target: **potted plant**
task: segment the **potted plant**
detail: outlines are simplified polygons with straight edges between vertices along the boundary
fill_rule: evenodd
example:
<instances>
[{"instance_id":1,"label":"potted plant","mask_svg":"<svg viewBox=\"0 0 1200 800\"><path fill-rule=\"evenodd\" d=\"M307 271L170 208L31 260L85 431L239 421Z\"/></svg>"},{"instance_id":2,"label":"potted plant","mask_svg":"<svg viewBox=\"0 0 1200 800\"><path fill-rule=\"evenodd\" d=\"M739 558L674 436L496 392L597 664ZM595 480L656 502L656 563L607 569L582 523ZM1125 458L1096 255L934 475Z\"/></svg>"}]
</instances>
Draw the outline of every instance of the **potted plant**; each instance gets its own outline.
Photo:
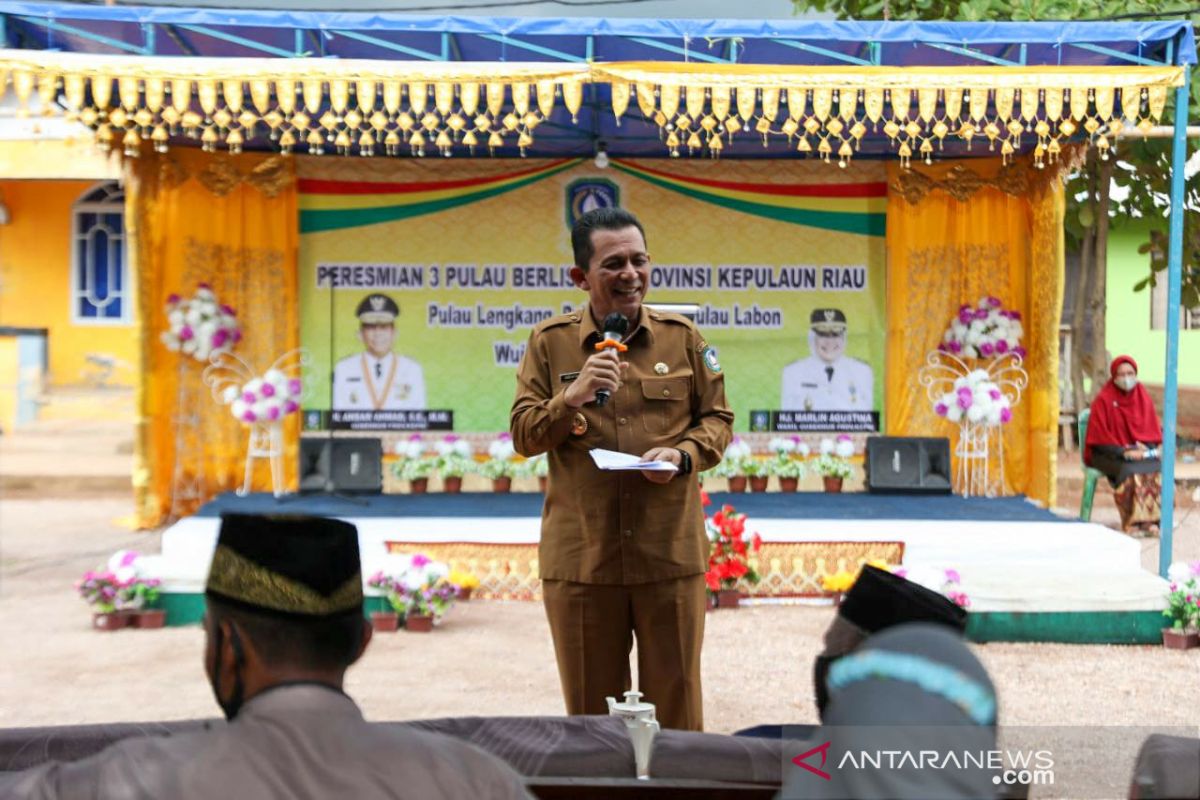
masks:
<instances>
[{"instance_id":1,"label":"potted plant","mask_svg":"<svg viewBox=\"0 0 1200 800\"><path fill-rule=\"evenodd\" d=\"M80 594L93 608L93 628L105 631L117 630L124 627L161 628L165 623L165 611L154 607L159 597L160 580L143 574L140 555L136 551L120 550L112 556L103 570L87 572L75 585Z\"/></svg>"},{"instance_id":2,"label":"potted plant","mask_svg":"<svg viewBox=\"0 0 1200 800\"><path fill-rule=\"evenodd\" d=\"M457 597L457 587L447 580L449 571L444 564L435 562L420 553L412 557L410 565L396 581L404 602L405 630L413 632L430 632L434 622L447 612Z\"/></svg>"},{"instance_id":3,"label":"potted plant","mask_svg":"<svg viewBox=\"0 0 1200 800\"><path fill-rule=\"evenodd\" d=\"M709 473L713 476L727 478L729 491L735 493L744 492L747 484L746 467L752 456L752 451L748 443L739 436L735 435L726 449L722 459Z\"/></svg>"},{"instance_id":4,"label":"potted plant","mask_svg":"<svg viewBox=\"0 0 1200 800\"><path fill-rule=\"evenodd\" d=\"M81 597L92 607L93 613L92 627L97 630L106 631L114 631L127 626L131 620L129 615L118 613L118 605L120 583L112 571L87 571L75 585Z\"/></svg>"},{"instance_id":5,"label":"potted plant","mask_svg":"<svg viewBox=\"0 0 1200 800\"><path fill-rule=\"evenodd\" d=\"M828 438L821 440L821 454L814 460L813 467L823 477L824 491L834 493L841 492L844 480L853 474L853 468L848 460L854 453L854 446L851 438L843 434L838 437L836 442Z\"/></svg>"},{"instance_id":6,"label":"potted plant","mask_svg":"<svg viewBox=\"0 0 1200 800\"><path fill-rule=\"evenodd\" d=\"M411 494L423 494L427 492L429 478L438 464L438 459L425 454L424 442L420 434L413 434L406 440L396 443L396 453L402 458L392 466L394 476L399 479L409 481Z\"/></svg>"},{"instance_id":7,"label":"potted plant","mask_svg":"<svg viewBox=\"0 0 1200 800\"><path fill-rule=\"evenodd\" d=\"M493 490L498 493L506 493L510 491L512 478L517 472L517 464L515 460L515 451L510 434L503 432L488 447L488 459L479 466L479 473L493 481Z\"/></svg>"},{"instance_id":8,"label":"potted plant","mask_svg":"<svg viewBox=\"0 0 1200 800\"><path fill-rule=\"evenodd\" d=\"M543 453L527 459L524 463L525 474L537 478L540 491L544 494L547 492L549 467L547 454Z\"/></svg>"},{"instance_id":9,"label":"potted plant","mask_svg":"<svg viewBox=\"0 0 1200 800\"><path fill-rule=\"evenodd\" d=\"M769 463L764 459L751 456L744 460L742 470L748 481L751 492L760 493L767 491L771 471Z\"/></svg>"},{"instance_id":10,"label":"potted plant","mask_svg":"<svg viewBox=\"0 0 1200 800\"><path fill-rule=\"evenodd\" d=\"M477 470L472 448L469 442L451 433L437 443L437 471L442 480L443 491L447 493L460 493L463 476Z\"/></svg>"},{"instance_id":11,"label":"potted plant","mask_svg":"<svg viewBox=\"0 0 1200 800\"><path fill-rule=\"evenodd\" d=\"M711 606L719 608L737 608L740 600L739 583L754 585L759 582L759 575L749 562L750 555L759 551L761 547L761 537L756 532L747 539L745 533L745 515L737 512L732 505L724 505L722 509L706 518L705 525L710 544L708 569L705 576Z\"/></svg>"},{"instance_id":12,"label":"potted plant","mask_svg":"<svg viewBox=\"0 0 1200 800\"><path fill-rule=\"evenodd\" d=\"M480 581L473 573L463 570L452 570L445 580L456 587L458 599L464 601L469 600L474 590L480 586Z\"/></svg>"},{"instance_id":13,"label":"potted plant","mask_svg":"<svg viewBox=\"0 0 1200 800\"><path fill-rule=\"evenodd\" d=\"M774 456L768 463L769 472L777 477L782 492L796 492L800 481L807 471L802 459L806 458L811 450L798 436L772 438L768 444L768 448Z\"/></svg>"},{"instance_id":14,"label":"potted plant","mask_svg":"<svg viewBox=\"0 0 1200 800\"><path fill-rule=\"evenodd\" d=\"M405 602L402 596L397 590L397 583L395 579L379 570L368 579L367 585L369 589L373 589L384 596L392 610L388 611L374 611L370 613L370 618L374 632L395 632L399 629L400 614L404 611Z\"/></svg>"},{"instance_id":15,"label":"potted plant","mask_svg":"<svg viewBox=\"0 0 1200 800\"><path fill-rule=\"evenodd\" d=\"M1168 648L1185 650L1200 646L1200 572L1200 560L1191 564L1179 562L1171 566L1168 572L1170 583L1167 595L1167 608L1162 612L1168 621L1168 626L1162 629L1163 645Z\"/></svg>"}]
</instances>

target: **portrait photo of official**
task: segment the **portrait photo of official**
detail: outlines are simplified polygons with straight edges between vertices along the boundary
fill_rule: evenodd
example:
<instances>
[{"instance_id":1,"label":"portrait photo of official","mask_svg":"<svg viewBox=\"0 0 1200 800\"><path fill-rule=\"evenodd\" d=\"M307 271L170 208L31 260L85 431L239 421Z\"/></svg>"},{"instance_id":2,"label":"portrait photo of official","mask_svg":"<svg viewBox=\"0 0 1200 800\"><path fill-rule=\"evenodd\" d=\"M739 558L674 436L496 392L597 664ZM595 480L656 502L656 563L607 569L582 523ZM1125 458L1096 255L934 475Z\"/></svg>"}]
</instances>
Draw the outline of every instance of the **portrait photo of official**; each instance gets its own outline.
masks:
<instances>
[{"instance_id":1,"label":"portrait photo of official","mask_svg":"<svg viewBox=\"0 0 1200 800\"><path fill-rule=\"evenodd\" d=\"M782 372L781 409L796 411L873 411L873 372L869 364L846 355L848 323L844 312L835 308L817 308L811 312L808 339L810 355L786 366Z\"/></svg>"},{"instance_id":2,"label":"portrait photo of official","mask_svg":"<svg viewBox=\"0 0 1200 800\"><path fill-rule=\"evenodd\" d=\"M400 313L399 305L386 294L374 293L364 298L356 308L359 336L365 350L339 360L334 367L332 410L420 410L426 408L426 393L422 367L415 361L395 352L396 339L395 322Z\"/></svg>"}]
</instances>

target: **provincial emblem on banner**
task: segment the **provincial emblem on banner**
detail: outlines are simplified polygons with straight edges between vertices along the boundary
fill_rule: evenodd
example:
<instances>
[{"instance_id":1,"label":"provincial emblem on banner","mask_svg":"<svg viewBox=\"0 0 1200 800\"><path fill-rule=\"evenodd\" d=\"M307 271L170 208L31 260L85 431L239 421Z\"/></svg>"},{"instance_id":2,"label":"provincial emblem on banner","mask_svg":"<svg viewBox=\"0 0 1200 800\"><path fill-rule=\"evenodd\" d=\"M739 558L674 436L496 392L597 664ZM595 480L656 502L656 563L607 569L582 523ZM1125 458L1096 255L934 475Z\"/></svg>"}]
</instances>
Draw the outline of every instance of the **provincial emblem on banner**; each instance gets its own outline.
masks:
<instances>
[{"instance_id":1,"label":"provincial emblem on banner","mask_svg":"<svg viewBox=\"0 0 1200 800\"><path fill-rule=\"evenodd\" d=\"M566 188L566 219L568 228L573 227L575 223L584 213L599 208L611 208L619 206L619 187L610 180L597 178L585 178L573 182Z\"/></svg>"}]
</instances>

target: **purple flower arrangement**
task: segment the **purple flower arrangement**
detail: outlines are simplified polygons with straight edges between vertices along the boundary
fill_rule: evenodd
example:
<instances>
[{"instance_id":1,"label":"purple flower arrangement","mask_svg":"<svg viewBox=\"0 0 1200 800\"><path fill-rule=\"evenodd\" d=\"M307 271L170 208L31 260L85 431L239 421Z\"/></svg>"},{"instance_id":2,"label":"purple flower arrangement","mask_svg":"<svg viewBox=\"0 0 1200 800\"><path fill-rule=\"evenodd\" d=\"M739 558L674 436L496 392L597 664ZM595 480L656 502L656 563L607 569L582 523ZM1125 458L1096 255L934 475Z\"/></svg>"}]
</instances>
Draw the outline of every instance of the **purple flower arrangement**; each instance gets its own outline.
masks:
<instances>
[{"instance_id":1,"label":"purple flower arrangement","mask_svg":"<svg viewBox=\"0 0 1200 800\"><path fill-rule=\"evenodd\" d=\"M211 355L229 351L241 340L242 334L234 309L227 305L218 303L212 288L206 283L199 283L194 297L186 299L175 293L168 295L166 305L168 329L161 334L161 339L169 350L182 353L206 364Z\"/></svg>"},{"instance_id":2,"label":"purple flower arrangement","mask_svg":"<svg viewBox=\"0 0 1200 800\"><path fill-rule=\"evenodd\" d=\"M1022 317L1019 311L1005 309L1000 299L994 296L988 296L981 299L975 307L963 303L942 338L937 350L968 358L996 358L1010 353L1022 359L1026 358L1027 352L1020 342L1023 335Z\"/></svg>"},{"instance_id":3,"label":"purple flower arrangement","mask_svg":"<svg viewBox=\"0 0 1200 800\"><path fill-rule=\"evenodd\" d=\"M276 368L268 371L262 376L254 378L241 387L231 386L225 389L223 398L229 406L234 417L245 424L281 422L284 417L299 410L303 387L300 379L291 377Z\"/></svg>"},{"instance_id":4,"label":"purple flower arrangement","mask_svg":"<svg viewBox=\"0 0 1200 800\"><path fill-rule=\"evenodd\" d=\"M970 423L991 426L1007 424L1012 420L1012 410L1010 401L984 370L973 370L967 376L956 379L953 389L934 401L933 407L936 414L955 424L965 421Z\"/></svg>"}]
</instances>

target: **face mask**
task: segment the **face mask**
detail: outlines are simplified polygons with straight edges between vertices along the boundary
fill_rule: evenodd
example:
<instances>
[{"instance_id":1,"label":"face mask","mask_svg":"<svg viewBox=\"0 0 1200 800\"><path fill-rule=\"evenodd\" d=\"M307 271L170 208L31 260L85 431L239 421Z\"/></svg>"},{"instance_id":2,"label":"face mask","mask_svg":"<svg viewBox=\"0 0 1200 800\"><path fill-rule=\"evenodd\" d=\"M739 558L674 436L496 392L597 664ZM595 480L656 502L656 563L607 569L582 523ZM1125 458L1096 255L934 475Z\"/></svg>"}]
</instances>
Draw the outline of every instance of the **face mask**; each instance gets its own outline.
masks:
<instances>
[{"instance_id":1,"label":"face mask","mask_svg":"<svg viewBox=\"0 0 1200 800\"><path fill-rule=\"evenodd\" d=\"M1132 390L1137 385L1138 381L1137 376L1128 376L1130 377L1119 378L1115 379L1115 382L1118 387L1127 392Z\"/></svg>"},{"instance_id":2,"label":"face mask","mask_svg":"<svg viewBox=\"0 0 1200 800\"><path fill-rule=\"evenodd\" d=\"M234 683L233 689L228 700L222 700L219 691L221 673L220 668L220 652L223 639L223 632L218 624L215 634L215 650L217 654L217 659L214 668L212 687L217 702L228 721L232 721L239 712L244 700L244 687L242 679L241 669L244 662L243 650L237 630L231 626L230 631L230 643L233 650L235 659L233 679Z\"/></svg>"}]
</instances>

